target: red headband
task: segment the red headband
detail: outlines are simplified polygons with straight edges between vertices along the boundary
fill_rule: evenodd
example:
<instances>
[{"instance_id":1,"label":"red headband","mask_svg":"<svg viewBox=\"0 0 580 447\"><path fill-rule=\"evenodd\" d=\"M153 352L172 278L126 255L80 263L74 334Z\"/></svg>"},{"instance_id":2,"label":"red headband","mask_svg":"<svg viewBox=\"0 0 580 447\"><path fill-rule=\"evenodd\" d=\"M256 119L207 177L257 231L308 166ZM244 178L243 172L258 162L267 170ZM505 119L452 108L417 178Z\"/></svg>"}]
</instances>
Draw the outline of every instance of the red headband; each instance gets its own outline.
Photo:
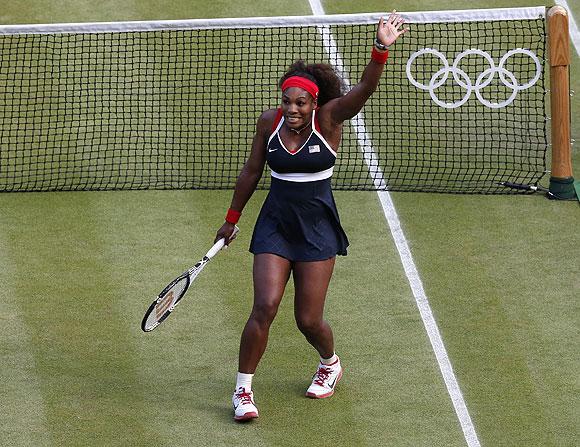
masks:
<instances>
[{"instance_id":1,"label":"red headband","mask_svg":"<svg viewBox=\"0 0 580 447\"><path fill-rule=\"evenodd\" d=\"M317 85L309 79L299 76L291 76L284 81L281 87L282 92L291 87L297 87L302 89L310 93L313 98L316 99L318 98L319 89Z\"/></svg>"}]
</instances>

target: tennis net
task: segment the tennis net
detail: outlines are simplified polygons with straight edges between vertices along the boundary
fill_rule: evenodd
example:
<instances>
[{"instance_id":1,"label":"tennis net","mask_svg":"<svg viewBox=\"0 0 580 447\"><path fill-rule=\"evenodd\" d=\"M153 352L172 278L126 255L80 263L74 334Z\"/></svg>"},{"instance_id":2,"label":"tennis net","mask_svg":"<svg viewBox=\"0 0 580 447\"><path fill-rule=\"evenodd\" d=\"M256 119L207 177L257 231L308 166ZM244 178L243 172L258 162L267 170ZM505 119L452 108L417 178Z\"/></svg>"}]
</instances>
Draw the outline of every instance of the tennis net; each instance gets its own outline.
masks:
<instances>
[{"instance_id":1,"label":"tennis net","mask_svg":"<svg viewBox=\"0 0 580 447\"><path fill-rule=\"evenodd\" d=\"M368 61L379 15L375 14L237 19L12 26L0 26L0 191L104 190L127 189L231 189L248 154L258 115L265 109L277 107L281 100L276 81L294 60L331 63L350 86L356 83ZM393 46L381 84L364 109L345 129L333 180L334 189L414 191L472 193L514 193L500 185L501 181L536 185L546 173L547 138L545 96L545 7L402 14L411 30ZM268 188L270 177L266 171L258 188Z\"/></svg>"}]
</instances>

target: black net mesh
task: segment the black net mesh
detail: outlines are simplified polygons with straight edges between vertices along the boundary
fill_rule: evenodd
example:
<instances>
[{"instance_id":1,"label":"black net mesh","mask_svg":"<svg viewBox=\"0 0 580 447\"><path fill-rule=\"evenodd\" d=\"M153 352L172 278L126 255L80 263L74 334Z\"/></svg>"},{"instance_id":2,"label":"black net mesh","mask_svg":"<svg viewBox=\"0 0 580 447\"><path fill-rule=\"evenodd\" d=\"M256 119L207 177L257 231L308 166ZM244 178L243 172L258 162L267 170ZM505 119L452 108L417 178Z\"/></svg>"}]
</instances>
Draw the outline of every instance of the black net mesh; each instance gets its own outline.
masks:
<instances>
[{"instance_id":1,"label":"black net mesh","mask_svg":"<svg viewBox=\"0 0 580 447\"><path fill-rule=\"evenodd\" d=\"M276 81L295 59L336 64L337 53L328 52L320 33L330 30L351 83L355 84L368 62L376 25L350 25L188 30L71 34L0 35L0 191L21 191L145 189L231 189L248 154L258 115L265 109L277 107L281 97ZM535 185L545 173L546 133L544 64L545 40L544 19L535 20L410 24L411 30L392 49L381 84L364 109L356 131L346 124L333 181L334 189L353 190L379 189L468 193L513 193L497 183L505 181ZM365 130L372 144L361 147L359 140ZM258 187L268 188L270 178L266 172ZM528 53L518 51L504 58L513 49L526 49ZM431 50L412 56L426 47ZM375 181L384 175L384 183Z\"/></svg>"}]
</instances>

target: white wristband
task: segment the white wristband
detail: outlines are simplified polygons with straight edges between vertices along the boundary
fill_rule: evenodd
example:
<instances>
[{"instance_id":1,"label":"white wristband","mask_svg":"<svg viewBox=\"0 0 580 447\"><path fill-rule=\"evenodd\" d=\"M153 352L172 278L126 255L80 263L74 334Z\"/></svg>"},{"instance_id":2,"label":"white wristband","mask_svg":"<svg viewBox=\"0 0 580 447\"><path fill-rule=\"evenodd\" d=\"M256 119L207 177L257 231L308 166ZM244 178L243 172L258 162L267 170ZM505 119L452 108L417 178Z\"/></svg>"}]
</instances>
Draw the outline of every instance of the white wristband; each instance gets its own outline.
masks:
<instances>
[{"instance_id":1,"label":"white wristband","mask_svg":"<svg viewBox=\"0 0 580 447\"><path fill-rule=\"evenodd\" d=\"M378 50L382 51L386 51L389 47L389 45L385 45L378 40L378 39L379 38L375 39L374 45Z\"/></svg>"}]
</instances>

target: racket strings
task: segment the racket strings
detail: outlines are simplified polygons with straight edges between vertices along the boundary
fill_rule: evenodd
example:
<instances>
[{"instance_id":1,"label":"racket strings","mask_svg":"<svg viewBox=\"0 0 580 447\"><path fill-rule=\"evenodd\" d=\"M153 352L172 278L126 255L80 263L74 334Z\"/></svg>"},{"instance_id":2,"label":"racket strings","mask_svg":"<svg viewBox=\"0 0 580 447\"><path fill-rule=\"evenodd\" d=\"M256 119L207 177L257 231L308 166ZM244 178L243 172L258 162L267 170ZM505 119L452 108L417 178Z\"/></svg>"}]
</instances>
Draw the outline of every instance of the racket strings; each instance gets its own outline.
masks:
<instances>
[{"instance_id":1,"label":"racket strings","mask_svg":"<svg viewBox=\"0 0 580 447\"><path fill-rule=\"evenodd\" d=\"M178 280L160 296L156 302L154 308L150 313L145 323L145 328L148 330L158 325L175 307L185 292L189 283L187 275Z\"/></svg>"}]
</instances>

